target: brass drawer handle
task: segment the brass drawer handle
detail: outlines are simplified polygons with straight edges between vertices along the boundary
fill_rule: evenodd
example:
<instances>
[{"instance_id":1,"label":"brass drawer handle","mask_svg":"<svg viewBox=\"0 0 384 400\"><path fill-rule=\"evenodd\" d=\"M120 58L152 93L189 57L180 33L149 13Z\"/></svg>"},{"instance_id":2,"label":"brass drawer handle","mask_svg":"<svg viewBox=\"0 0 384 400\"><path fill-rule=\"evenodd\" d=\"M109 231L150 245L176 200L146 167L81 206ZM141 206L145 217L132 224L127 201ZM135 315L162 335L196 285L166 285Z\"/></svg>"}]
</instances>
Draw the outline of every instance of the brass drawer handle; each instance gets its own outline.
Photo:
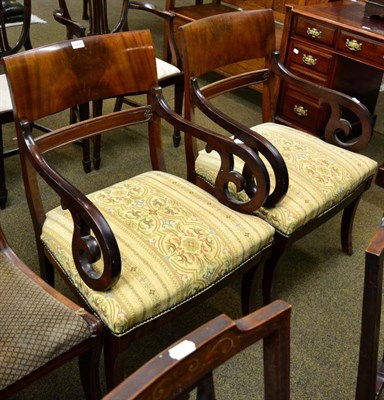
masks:
<instances>
[{"instance_id":1,"label":"brass drawer handle","mask_svg":"<svg viewBox=\"0 0 384 400\"><path fill-rule=\"evenodd\" d=\"M346 41L345 45L349 50L354 51L361 51L362 49L362 43L360 43L356 40L355 39L349 40L351 39L346 39Z\"/></svg>"},{"instance_id":2,"label":"brass drawer handle","mask_svg":"<svg viewBox=\"0 0 384 400\"><path fill-rule=\"evenodd\" d=\"M317 63L317 59L312 56L313 55L308 55L304 54L302 58L302 60L306 65L315 66Z\"/></svg>"},{"instance_id":3,"label":"brass drawer handle","mask_svg":"<svg viewBox=\"0 0 384 400\"><path fill-rule=\"evenodd\" d=\"M301 117L307 117L308 115L308 110L304 109L304 107L303 106L299 106L295 105L294 108L294 110L295 114L296 114Z\"/></svg>"},{"instance_id":4,"label":"brass drawer handle","mask_svg":"<svg viewBox=\"0 0 384 400\"><path fill-rule=\"evenodd\" d=\"M315 28L308 27L307 30L307 34L312 37L315 38L321 38L322 36L322 31Z\"/></svg>"}]
</instances>

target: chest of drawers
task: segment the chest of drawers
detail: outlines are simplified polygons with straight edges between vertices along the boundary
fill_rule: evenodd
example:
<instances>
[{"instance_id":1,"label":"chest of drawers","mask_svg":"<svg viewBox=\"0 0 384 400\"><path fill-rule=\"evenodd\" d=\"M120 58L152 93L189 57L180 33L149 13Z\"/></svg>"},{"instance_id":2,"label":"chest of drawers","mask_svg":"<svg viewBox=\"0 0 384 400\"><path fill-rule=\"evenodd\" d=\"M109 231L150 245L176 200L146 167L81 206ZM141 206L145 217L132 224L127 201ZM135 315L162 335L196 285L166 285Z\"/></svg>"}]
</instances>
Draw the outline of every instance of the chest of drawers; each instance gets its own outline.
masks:
<instances>
[{"instance_id":1,"label":"chest of drawers","mask_svg":"<svg viewBox=\"0 0 384 400\"><path fill-rule=\"evenodd\" d=\"M375 108L384 70L384 21L377 21L364 17L364 2L343 1L330 3L288 8L281 45L281 58L290 71L317 84L338 90L357 98L373 113ZM277 110L278 120L282 123L302 129L308 132L321 137L328 111L326 107L319 107L319 99L309 93L304 93L293 89L288 86L281 86L278 99ZM358 125L354 128L358 134Z\"/></svg>"}]
</instances>

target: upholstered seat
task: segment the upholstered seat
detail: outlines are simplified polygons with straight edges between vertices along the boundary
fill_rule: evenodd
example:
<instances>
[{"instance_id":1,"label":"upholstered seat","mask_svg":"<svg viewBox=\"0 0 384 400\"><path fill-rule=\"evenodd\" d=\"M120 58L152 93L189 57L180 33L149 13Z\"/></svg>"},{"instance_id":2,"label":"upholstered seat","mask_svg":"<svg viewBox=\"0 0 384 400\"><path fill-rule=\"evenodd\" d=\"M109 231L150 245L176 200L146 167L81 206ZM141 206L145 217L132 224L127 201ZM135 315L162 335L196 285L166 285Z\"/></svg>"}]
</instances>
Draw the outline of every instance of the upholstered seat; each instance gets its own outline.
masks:
<instances>
[{"instance_id":1,"label":"upholstered seat","mask_svg":"<svg viewBox=\"0 0 384 400\"><path fill-rule=\"evenodd\" d=\"M342 251L352 255L352 235L353 221L361 196L369 188L377 170L376 162L354 152L360 151L369 143L373 132L373 120L367 108L357 99L302 79L294 75L281 64L276 47L276 29L272 10L265 9L221 14L197 20L180 27L180 37L182 45L186 94L185 107L185 116L192 121L196 107L223 128L232 131L235 139L249 145L255 137L262 143L269 142L270 148L266 151L262 144L254 146L259 154L267 159L273 152L279 152L285 162L286 175L278 175L273 161L268 167L272 189L275 181L279 189L284 182L284 189L270 195L268 201L254 213L276 228L274 248L264 270L263 281L263 295L265 304L271 301L273 277L280 258L293 243L338 213L343 210L341 225L341 237ZM281 86L308 95L312 102L327 111L328 121L320 139L305 132L280 124L275 95ZM239 117L221 109L218 96L236 89L255 86L262 90L261 104L262 124L254 126L243 123ZM188 178L207 190L214 191L214 183L222 161L210 149L199 152L197 143L186 138L186 152L189 163ZM208 73L234 63L256 59L261 60L265 68L228 77L214 76L207 85L203 78ZM257 192L256 186L253 190L243 191L236 188L236 197L246 199L246 194ZM242 165L237 165L237 171L243 171Z\"/></svg>"},{"instance_id":2,"label":"upholstered seat","mask_svg":"<svg viewBox=\"0 0 384 400\"><path fill-rule=\"evenodd\" d=\"M58 262L86 300L112 332L117 335L126 333L137 326L157 317L181 303L198 295L230 274L245 262L250 260L270 245L274 234L274 229L268 224L251 216L235 212L224 206L209 194L180 178L162 172L152 171L124 181L89 195L90 200L102 211L112 229L116 233L122 261L122 272L118 283L108 292L92 290L81 280L74 264L71 249L73 224L70 212L57 208L47 213L47 218L43 226L42 239L45 247L56 257L60 256Z\"/></svg>"},{"instance_id":3,"label":"upholstered seat","mask_svg":"<svg viewBox=\"0 0 384 400\"><path fill-rule=\"evenodd\" d=\"M34 226L42 276L50 283L54 283L53 267L57 268L72 290L84 301L84 305L101 318L105 324L104 355L107 388L111 389L122 380L124 373L120 356L136 338L151 331L167 321L174 323L177 315L210 296L234 279L241 279L241 306L244 314L249 312L255 297L251 280L257 268L270 258L275 229L269 224L249 213L266 202L270 187L268 174L256 151L248 145L235 143L217 133L198 126L184 119L172 110L166 102L158 85L154 48L149 30L115 33L81 38L82 46L78 48L78 40L58 43L6 58L4 62L14 104L24 184ZM128 163L138 159L130 156L137 150L133 140L121 141L121 158L115 158L124 177L112 186L100 190L101 174L91 174L96 192L86 196L50 165L46 154L80 140L89 139L113 131L125 139L127 126L135 132L137 124L147 129L147 140L152 171L142 171L139 166L121 166L122 159ZM214 196L186 180L166 173L165 158L162 149L163 125L182 130L186 136L197 137L222 155L223 162ZM49 116L78 105L137 93L146 93L147 105L109 113L60 128L35 139L30 129L30 122ZM249 192L251 201L240 202L227 192L227 182L234 182ZM58 196L57 208L52 210L52 204L45 204L45 195L40 190L40 176ZM234 171L231 161L235 154L246 162L244 174ZM283 168L279 154L269 158ZM255 180L260 186L252 195Z\"/></svg>"},{"instance_id":4,"label":"upholstered seat","mask_svg":"<svg viewBox=\"0 0 384 400\"><path fill-rule=\"evenodd\" d=\"M0 252L0 268L1 272L0 287L1 298L0 307L0 323L1 329L0 344L0 390L10 385L83 341L92 335L85 320L51 296L12 264L4 255Z\"/></svg>"},{"instance_id":5,"label":"upholstered seat","mask_svg":"<svg viewBox=\"0 0 384 400\"><path fill-rule=\"evenodd\" d=\"M250 128L273 143L285 160L289 175L289 187L286 195L279 203L270 208L262 207L254 213L264 219L283 235L288 236L302 227L309 222L337 205L350 194L361 184L375 175L378 165L376 161L362 155L330 145L318 138L289 127L273 123L264 123ZM202 149L196 161L196 173L213 185L215 181L220 163L219 155L214 152L208 153ZM238 193L233 193L243 200L247 195L243 192ZM236 169L241 171L243 163L237 160Z\"/></svg>"}]
</instances>

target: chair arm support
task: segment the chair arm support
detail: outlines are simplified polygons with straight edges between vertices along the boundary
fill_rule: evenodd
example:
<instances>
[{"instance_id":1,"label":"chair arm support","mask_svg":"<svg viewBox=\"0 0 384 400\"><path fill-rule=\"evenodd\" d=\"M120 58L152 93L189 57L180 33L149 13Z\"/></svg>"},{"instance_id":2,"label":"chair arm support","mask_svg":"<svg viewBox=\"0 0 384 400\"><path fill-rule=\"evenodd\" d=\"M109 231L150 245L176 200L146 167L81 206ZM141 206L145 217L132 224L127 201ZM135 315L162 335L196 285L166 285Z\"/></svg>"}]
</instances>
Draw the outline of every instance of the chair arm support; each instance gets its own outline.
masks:
<instances>
[{"instance_id":1,"label":"chair arm support","mask_svg":"<svg viewBox=\"0 0 384 400\"><path fill-rule=\"evenodd\" d=\"M168 37L168 42L171 59L170 60L171 63L176 66L180 69L182 69L182 61L179 49L176 42L174 25L173 25L176 14L172 11L163 10L151 3L144 1L139 1L135 0L129 2L129 8L132 9L150 12L150 13L162 18L165 23L165 33L164 37Z\"/></svg>"},{"instance_id":2,"label":"chair arm support","mask_svg":"<svg viewBox=\"0 0 384 400\"><path fill-rule=\"evenodd\" d=\"M290 85L298 87L305 92L313 94L319 97L319 105L328 104L331 111L330 116L325 129L324 136L327 142L352 151L360 151L368 144L371 139L373 132L373 120L371 115L367 108L357 99L337 91L316 84L296 76L289 71L279 60L279 53L275 52L272 57L271 62L271 70L281 79ZM347 142L340 140L339 135L341 132L347 137L352 133L352 124L341 116L342 107L348 109L355 114L361 124L361 135Z\"/></svg>"},{"instance_id":3,"label":"chair arm support","mask_svg":"<svg viewBox=\"0 0 384 400\"><path fill-rule=\"evenodd\" d=\"M53 16L56 21L65 26L66 26L67 30L67 38L71 40L74 36L77 37L85 37L86 35L86 27L79 23L72 20L69 15L66 18L65 13L62 9L58 9L53 12Z\"/></svg>"},{"instance_id":4,"label":"chair arm support","mask_svg":"<svg viewBox=\"0 0 384 400\"><path fill-rule=\"evenodd\" d=\"M72 254L78 272L85 283L94 290L108 290L118 281L121 271L121 261L119 248L114 235L108 223L100 212L89 199L66 180L60 174L47 164L31 133L30 124L26 121L21 121L21 134L24 139L22 144L25 148L25 153L37 172L44 180L59 196L61 200L62 207L70 211L74 225L72 240ZM101 273L95 271L92 264L101 259L103 260L103 269Z\"/></svg>"},{"instance_id":5,"label":"chair arm support","mask_svg":"<svg viewBox=\"0 0 384 400\"><path fill-rule=\"evenodd\" d=\"M258 153L262 154L268 161L273 171L276 184L273 192L269 194L265 202L265 206L272 206L278 203L284 197L287 192L289 184L289 177L287 168L284 159L276 148L266 139L261 135L238 122L222 112L209 101L205 96L206 90L203 94L198 85L196 78L192 77L190 82L191 94L191 102L195 105L206 115L216 123L246 144L248 146ZM253 77L252 74L245 74L241 79L246 81L259 82L263 75L257 74ZM225 92L232 90L224 84L222 88ZM228 83L237 85L234 79L229 78ZM211 97L211 94L208 87L208 97ZM218 95L219 88L213 95Z\"/></svg>"},{"instance_id":6,"label":"chair arm support","mask_svg":"<svg viewBox=\"0 0 384 400\"><path fill-rule=\"evenodd\" d=\"M264 163L261 159L256 151L245 143L238 143L234 140L198 126L180 116L171 110L161 93L161 88L153 89L152 95L154 98L154 107L156 112L173 126L187 134L206 143L206 152L216 151L220 155L221 161L221 165L215 183L215 194L218 200L227 206L237 211L244 213L250 213L264 205L268 194L270 190L270 181L268 172ZM249 197L249 201L240 201L229 191L229 183L233 184L238 192L244 190ZM241 173L234 170L234 155L244 162L244 167Z\"/></svg>"},{"instance_id":7,"label":"chair arm support","mask_svg":"<svg viewBox=\"0 0 384 400\"><path fill-rule=\"evenodd\" d=\"M153 14L163 18L166 20L170 21L174 19L175 15L175 13L171 11L162 10L155 5L151 3L145 1L141 1L133 0L135 1L130 1L129 8L138 10L147 11Z\"/></svg>"}]
</instances>

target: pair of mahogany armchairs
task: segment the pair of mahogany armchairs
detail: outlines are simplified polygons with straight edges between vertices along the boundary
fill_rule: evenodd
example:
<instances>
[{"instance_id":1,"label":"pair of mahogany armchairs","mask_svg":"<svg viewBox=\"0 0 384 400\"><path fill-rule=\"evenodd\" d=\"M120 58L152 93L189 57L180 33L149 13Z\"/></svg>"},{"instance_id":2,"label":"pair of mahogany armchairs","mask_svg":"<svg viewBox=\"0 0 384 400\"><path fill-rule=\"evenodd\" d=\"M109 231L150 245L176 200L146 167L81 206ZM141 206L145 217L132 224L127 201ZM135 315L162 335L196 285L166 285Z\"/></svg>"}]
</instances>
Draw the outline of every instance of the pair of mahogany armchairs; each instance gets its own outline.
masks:
<instances>
[{"instance_id":1,"label":"pair of mahogany armchairs","mask_svg":"<svg viewBox=\"0 0 384 400\"><path fill-rule=\"evenodd\" d=\"M133 338L148 332L211 294L238 275L242 275L242 311L247 314L254 299L253 280L257 266L266 261L264 276L264 300L269 303L274 265L290 243L343 209L344 250L349 252L352 223L359 197L368 188L378 165L371 160L292 129L269 122L250 129L225 117L205 99L218 92L213 85L201 92L192 78L186 101L188 105L196 104L228 131L225 135L202 128L173 112L165 101L158 84L154 49L149 31L134 31L94 36L47 46L5 58L4 63L12 95L25 189L34 226L42 277L53 285L54 268L61 273L82 302L104 322L104 355L107 386L110 390L122 380L121 353L127 350ZM242 76L236 80L243 85L260 81L265 85L263 115L266 120L271 120L275 78L284 78L318 94L332 109L328 131L348 130L349 126L340 117L337 103L350 107L362 121L364 139L371 134L372 120L365 107L349 97L295 78L278 63L274 53L274 24L272 11L237 12L225 19L200 20L193 23L206 25L218 42L192 60L186 49L184 56L188 79L222 62L229 62L250 55L265 58L267 69ZM48 163L45 154L62 146L91 138L136 123L148 123L149 151L153 170L85 196ZM34 138L30 130L32 122L80 104L126 95L132 93L147 93L148 104L95 117ZM185 133L189 182L166 172L162 144L162 122ZM199 172L193 137L205 142L205 158L217 153L219 169L211 182ZM37 174L47 183L60 198L60 207L45 211ZM187 26L182 28L185 35L185 49L203 48L203 31L197 32L191 23L191 38L196 33L194 45L188 45ZM305 209L298 217L294 212L298 204L313 206L314 199L320 206L310 213ZM272 226L281 214L280 223L289 223L291 231L284 233L281 225ZM199 61L200 67L193 71L191 60ZM229 77L219 88L228 90ZM327 130L326 136L335 139Z\"/></svg>"},{"instance_id":2,"label":"pair of mahogany armchairs","mask_svg":"<svg viewBox=\"0 0 384 400\"><path fill-rule=\"evenodd\" d=\"M68 40L74 37L83 37L87 35L98 35L125 31L129 31L129 16L132 12L141 11L158 18L163 21L167 39L167 46L170 50L170 58L168 62L156 56L156 64L158 80L161 87L174 86L174 109L180 115L182 114L184 91L184 83L180 55L175 43L173 32L173 22L174 14L170 12L162 10L149 2L145 2L129 0L121 0L121 9L119 18L114 27L110 30L109 23L109 14L107 0L91 0L90 2L84 1L83 18L89 19L89 30L82 24L73 20L70 14L65 0L59 0L59 9L55 10L53 15L55 20L66 27ZM90 152L89 141L84 141L84 145L83 165L86 172L90 171L92 167L92 163L95 169L99 169L101 161L100 151L101 147L100 137L96 136L93 140L93 151L92 162L90 158ZM89 118L89 108L85 105L71 109L71 123L78 119L83 120ZM121 110L123 103L132 106L137 106L137 101L130 97L124 95L117 97L114 108L115 111ZM102 115L102 101L93 102L93 115ZM174 144L176 148L180 142L180 133L176 128L173 135ZM140 28L150 28L140 23ZM109 4L109 7L117 5ZM146 15L138 13L137 16L142 15Z\"/></svg>"}]
</instances>

